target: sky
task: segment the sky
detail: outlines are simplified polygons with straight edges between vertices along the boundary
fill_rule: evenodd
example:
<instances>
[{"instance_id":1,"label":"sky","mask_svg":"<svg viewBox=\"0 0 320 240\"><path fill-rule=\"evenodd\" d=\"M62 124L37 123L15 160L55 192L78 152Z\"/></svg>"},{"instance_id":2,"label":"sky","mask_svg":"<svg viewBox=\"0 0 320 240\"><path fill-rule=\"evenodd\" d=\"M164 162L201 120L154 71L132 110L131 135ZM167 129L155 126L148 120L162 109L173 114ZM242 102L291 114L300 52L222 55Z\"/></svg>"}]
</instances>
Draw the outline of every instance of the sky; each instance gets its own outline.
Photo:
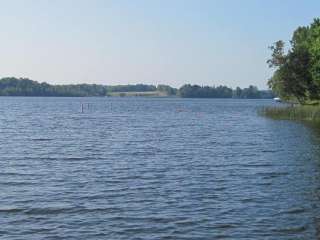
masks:
<instances>
[{"instance_id":1,"label":"sky","mask_svg":"<svg viewBox=\"0 0 320 240\"><path fill-rule=\"evenodd\" d=\"M299 26L310 24L315 17L320 17L320 0L314 0L188 0L35 0L0 0L0 77L12 76L29 78L35 80L54 84L91 83L111 85L143 83L150 84L168 84L177 88L186 83L211 86L226 85L230 87L255 85L262 89L267 89L267 81L272 74L266 63L270 55L269 45L280 39L289 42L293 31Z\"/></svg>"}]
</instances>

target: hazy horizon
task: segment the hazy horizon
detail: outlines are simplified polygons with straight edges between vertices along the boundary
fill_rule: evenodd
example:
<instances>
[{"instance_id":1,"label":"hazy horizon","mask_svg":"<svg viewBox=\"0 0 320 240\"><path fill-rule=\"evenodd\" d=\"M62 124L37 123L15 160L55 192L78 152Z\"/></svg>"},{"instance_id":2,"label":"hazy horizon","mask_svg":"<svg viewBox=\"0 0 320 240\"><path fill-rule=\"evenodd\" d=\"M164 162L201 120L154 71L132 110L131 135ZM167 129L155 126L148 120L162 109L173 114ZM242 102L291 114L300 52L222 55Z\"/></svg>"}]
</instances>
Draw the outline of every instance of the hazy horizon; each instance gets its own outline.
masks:
<instances>
[{"instance_id":1,"label":"hazy horizon","mask_svg":"<svg viewBox=\"0 0 320 240\"><path fill-rule=\"evenodd\" d=\"M288 43L294 30L298 26L309 24L317 16L320 3L314 0L306 2L285 0L280 2L274 0L266 2L250 0L240 1L110 1L97 0L87 1L58 0L54 1L45 0L23 1L13 0L11 1L1 1L2 8L0 25L2 30L1 58L0 67L0 77L12 76L29 78L41 82L56 84L92 83L110 85L143 83L148 84L167 84L177 88L186 83L202 85L226 85L231 87L255 85L262 89L267 89L266 83L272 72L265 62L271 54L267 47L280 38Z\"/></svg>"}]
</instances>

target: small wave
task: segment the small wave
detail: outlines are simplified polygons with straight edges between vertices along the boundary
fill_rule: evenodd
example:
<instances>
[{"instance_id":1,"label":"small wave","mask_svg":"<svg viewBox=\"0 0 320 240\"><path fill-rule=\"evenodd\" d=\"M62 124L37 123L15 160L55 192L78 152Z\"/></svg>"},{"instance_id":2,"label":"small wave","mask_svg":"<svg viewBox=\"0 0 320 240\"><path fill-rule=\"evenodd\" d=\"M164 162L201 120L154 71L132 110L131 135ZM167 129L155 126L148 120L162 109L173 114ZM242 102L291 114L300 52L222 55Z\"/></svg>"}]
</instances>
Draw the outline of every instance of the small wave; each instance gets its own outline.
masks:
<instances>
[{"instance_id":1,"label":"small wave","mask_svg":"<svg viewBox=\"0 0 320 240\"><path fill-rule=\"evenodd\" d=\"M40 208L41 207L37 208L31 208L24 211L24 213L32 215L42 215L53 214L57 214L62 213L69 212L75 208L71 207L46 207Z\"/></svg>"},{"instance_id":2,"label":"small wave","mask_svg":"<svg viewBox=\"0 0 320 240\"><path fill-rule=\"evenodd\" d=\"M175 224L182 227L185 226L192 226L196 224L196 222L195 221L185 220L186 221L181 221L175 222Z\"/></svg>"},{"instance_id":3,"label":"small wave","mask_svg":"<svg viewBox=\"0 0 320 240\"><path fill-rule=\"evenodd\" d=\"M286 234L294 234L303 232L307 230L307 227L305 226L298 226L296 227L292 227L277 229L274 230L274 232Z\"/></svg>"},{"instance_id":4,"label":"small wave","mask_svg":"<svg viewBox=\"0 0 320 240\"><path fill-rule=\"evenodd\" d=\"M212 189L215 191L223 191L227 189L226 187L216 187Z\"/></svg>"},{"instance_id":5,"label":"small wave","mask_svg":"<svg viewBox=\"0 0 320 240\"><path fill-rule=\"evenodd\" d=\"M271 164L239 164L239 166L244 167L249 167L256 168L261 167L263 168L268 167L272 167L275 165Z\"/></svg>"},{"instance_id":6,"label":"small wave","mask_svg":"<svg viewBox=\"0 0 320 240\"><path fill-rule=\"evenodd\" d=\"M43 138L36 138L34 139L30 139L33 141L40 141L38 142L47 141L51 141L55 139Z\"/></svg>"},{"instance_id":7,"label":"small wave","mask_svg":"<svg viewBox=\"0 0 320 240\"><path fill-rule=\"evenodd\" d=\"M246 198L239 200L243 203L249 203L254 202L258 202L258 200L254 198Z\"/></svg>"},{"instance_id":8,"label":"small wave","mask_svg":"<svg viewBox=\"0 0 320 240\"><path fill-rule=\"evenodd\" d=\"M25 210L17 207L11 206L6 207L4 206L5 207L0 207L0 213L15 213L24 211Z\"/></svg>"},{"instance_id":9,"label":"small wave","mask_svg":"<svg viewBox=\"0 0 320 240\"><path fill-rule=\"evenodd\" d=\"M277 177L285 176L289 174L288 172L268 172L264 173L260 173L257 175L262 175L264 179L276 178Z\"/></svg>"},{"instance_id":10,"label":"small wave","mask_svg":"<svg viewBox=\"0 0 320 240\"><path fill-rule=\"evenodd\" d=\"M261 150L262 153L275 153L280 152L280 150Z\"/></svg>"},{"instance_id":11,"label":"small wave","mask_svg":"<svg viewBox=\"0 0 320 240\"><path fill-rule=\"evenodd\" d=\"M5 181L1 182L0 181L0 185L3 186L26 186L33 185L37 184L35 182L19 181L9 181L3 182Z\"/></svg>"},{"instance_id":12,"label":"small wave","mask_svg":"<svg viewBox=\"0 0 320 240\"><path fill-rule=\"evenodd\" d=\"M5 172L1 173L1 175L6 176L39 176L39 174L30 173L16 172Z\"/></svg>"},{"instance_id":13,"label":"small wave","mask_svg":"<svg viewBox=\"0 0 320 240\"><path fill-rule=\"evenodd\" d=\"M88 160L88 158L80 157L65 157L67 158L63 158L62 160L71 161L75 161Z\"/></svg>"},{"instance_id":14,"label":"small wave","mask_svg":"<svg viewBox=\"0 0 320 240\"><path fill-rule=\"evenodd\" d=\"M276 215L291 214L298 214L306 212L306 209L302 208L290 208L290 209L283 211L280 212Z\"/></svg>"},{"instance_id":15,"label":"small wave","mask_svg":"<svg viewBox=\"0 0 320 240\"><path fill-rule=\"evenodd\" d=\"M272 182L261 182L263 183L259 183L255 184L257 185L260 186L258 185L263 186L268 186L272 185Z\"/></svg>"},{"instance_id":16,"label":"small wave","mask_svg":"<svg viewBox=\"0 0 320 240\"><path fill-rule=\"evenodd\" d=\"M222 235L216 235L215 234L214 239L231 239L231 236L230 235L226 235L220 234Z\"/></svg>"},{"instance_id":17,"label":"small wave","mask_svg":"<svg viewBox=\"0 0 320 240\"><path fill-rule=\"evenodd\" d=\"M214 226L214 228L223 229L227 229L236 228L237 227L236 224L228 223L220 223L222 224L218 224Z\"/></svg>"}]
</instances>

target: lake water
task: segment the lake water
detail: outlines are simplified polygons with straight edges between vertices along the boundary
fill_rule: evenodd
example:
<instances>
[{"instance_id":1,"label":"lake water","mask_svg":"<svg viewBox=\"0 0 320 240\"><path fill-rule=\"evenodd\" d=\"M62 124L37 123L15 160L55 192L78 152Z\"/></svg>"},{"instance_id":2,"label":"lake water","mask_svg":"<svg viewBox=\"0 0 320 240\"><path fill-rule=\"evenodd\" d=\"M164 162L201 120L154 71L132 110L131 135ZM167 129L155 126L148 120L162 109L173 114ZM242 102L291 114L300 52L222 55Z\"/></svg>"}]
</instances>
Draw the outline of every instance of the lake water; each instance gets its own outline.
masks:
<instances>
[{"instance_id":1,"label":"lake water","mask_svg":"<svg viewBox=\"0 0 320 240\"><path fill-rule=\"evenodd\" d=\"M0 102L0 239L22 239L26 240L43 239L137 239L294 239L320 239L320 136L315 130L298 123L286 121L276 121L257 116L258 107L275 104L270 100L244 100L157 98L21 98L1 97ZM81 102L84 107L81 114Z\"/></svg>"}]
</instances>

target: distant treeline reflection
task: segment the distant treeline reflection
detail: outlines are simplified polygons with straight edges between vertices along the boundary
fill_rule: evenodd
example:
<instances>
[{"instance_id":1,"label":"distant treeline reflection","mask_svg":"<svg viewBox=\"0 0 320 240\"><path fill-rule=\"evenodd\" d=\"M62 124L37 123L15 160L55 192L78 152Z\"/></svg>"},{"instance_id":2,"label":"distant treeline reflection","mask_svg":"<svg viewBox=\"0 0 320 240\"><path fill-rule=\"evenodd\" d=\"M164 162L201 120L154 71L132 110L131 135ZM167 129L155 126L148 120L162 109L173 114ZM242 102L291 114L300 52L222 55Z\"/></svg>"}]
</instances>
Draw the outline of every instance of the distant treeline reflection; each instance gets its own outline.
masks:
<instances>
[{"instance_id":1,"label":"distant treeline reflection","mask_svg":"<svg viewBox=\"0 0 320 240\"><path fill-rule=\"evenodd\" d=\"M238 87L234 89L224 86L203 86L186 84L178 89L167 85L157 85L159 86L142 84L130 85L119 85L113 86L93 84L79 84L57 85L52 85L44 82L42 83L25 78L17 78L11 77L9 78L4 78L0 79L0 96L56 96L73 97L96 96L176 96L186 98L245 98L250 99L269 98L273 98L274 94L269 90L258 90L258 88L254 86L250 86L242 89Z\"/></svg>"}]
</instances>

